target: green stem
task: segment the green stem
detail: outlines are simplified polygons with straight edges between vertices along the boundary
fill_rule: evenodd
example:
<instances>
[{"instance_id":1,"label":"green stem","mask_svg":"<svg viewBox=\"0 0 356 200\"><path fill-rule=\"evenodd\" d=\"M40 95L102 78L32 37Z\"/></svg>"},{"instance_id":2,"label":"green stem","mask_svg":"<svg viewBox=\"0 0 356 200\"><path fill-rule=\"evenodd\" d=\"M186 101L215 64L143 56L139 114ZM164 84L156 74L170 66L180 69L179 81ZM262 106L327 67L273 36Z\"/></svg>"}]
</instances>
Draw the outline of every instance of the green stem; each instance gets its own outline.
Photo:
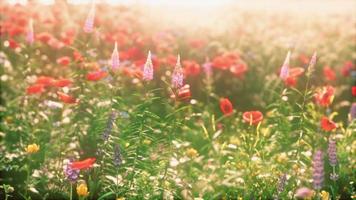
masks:
<instances>
[{"instance_id":1,"label":"green stem","mask_svg":"<svg viewBox=\"0 0 356 200\"><path fill-rule=\"evenodd\" d=\"M70 200L72 200L72 198L73 194L72 196L73 190L73 184L71 182L70 187Z\"/></svg>"}]
</instances>

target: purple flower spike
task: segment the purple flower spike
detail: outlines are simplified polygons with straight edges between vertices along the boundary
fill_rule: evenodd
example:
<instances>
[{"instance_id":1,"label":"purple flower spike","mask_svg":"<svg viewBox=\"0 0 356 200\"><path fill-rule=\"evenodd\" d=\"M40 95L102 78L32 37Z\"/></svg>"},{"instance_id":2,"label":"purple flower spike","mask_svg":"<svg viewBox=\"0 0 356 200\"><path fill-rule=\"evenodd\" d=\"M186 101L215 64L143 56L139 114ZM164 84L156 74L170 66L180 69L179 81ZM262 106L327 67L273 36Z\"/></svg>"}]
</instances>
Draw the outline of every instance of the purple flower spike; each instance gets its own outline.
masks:
<instances>
[{"instance_id":1,"label":"purple flower spike","mask_svg":"<svg viewBox=\"0 0 356 200\"><path fill-rule=\"evenodd\" d=\"M143 69L143 80L144 80L148 81L153 80L153 66L151 57L151 53L149 50L146 62Z\"/></svg>"},{"instance_id":2,"label":"purple flower spike","mask_svg":"<svg viewBox=\"0 0 356 200\"><path fill-rule=\"evenodd\" d=\"M207 76L210 77L212 74L212 63L207 60L203 65L203 68Z\"/></svg>"},{"instance_id":3,"label":"purple flower spike","mask_svg":"<svg viewBox=\"0 0 356 200\"><path fill-rule=\"evenodd\" d=\"M310 75L312 75L310 74L314 71L314 67L316 63L317 59L317 54L315 51L314 54L313 54L311 59L309 63L307 74Z\"/></svg>"},{"instance_id":4,"label":"purple flower spike","mask_svg":"<svg viewBox=\"0 0 356 200\"><path fill-rule=\"evenodd\" d=\"M331 166L335 167L337 164L337 159L336 146L336 142L334 140L330 139L329 141L328 150L329 162Z\"/></svg>"},{"instance_id":5,"label":"purple flower spike","mask_svg":"<svg viewBox=\"0 0 356 200\"><path fill-rule=\"evenodd\" d=\"M291 53L292 52L288 51L287 55L283 64L281 68L280 74L280 78L284 80L289 76L289 72L290 58Z\"/></svg>"},{"instance_id":6,"label":"purple flower spike","mask_svg":"<svg viewBox=\"0 0 356 200\"><path fill-rule=\"evenodd\" d=\"M111 60L112 70L114 70L118 69L120 63L118 50L117 46L117 42L115 42L115 46L113 51L112 53Z\"/></svg>"},{"instance_id":7,"label":"purple flower spike","mask_svg":"<svg viewBox=\"0 0 356 200\"><path fill-rule=\"evenodd\" d=\"M81 170L73 169L71 166L71 161L69 161L64 168L64 172L66 177L69 181L74 182L78 179L80 171Z\"/></svg>"},{"instance_id":8,"label":"purple flower spike","mask_svg":"<svg viewBox=\"0 0 356 200\"><path fill-rule=\"evenodd\" d=\"M109 135L111 134L113 127L114 123L118 116L118 112L116 111L112 111L109 116L106 127L102 135L103 140L106 141L109 139Z\"/></svg>"},{"instance_id":9,"label":"purple flower spike","mask_svg":"<svg viewBox=\"0 0 356 200\"><path fill-rule=\"evenodd\" d=\"M31 18L29 21L28 28L26 36L26 41L30 44L32 44L34 41L34 34L33 25L33 21Z\"/></svg>"},{"instance_id":10,"label":"purple flower spike","mask_svg":"<svg viewBox=\"0 0 356 200\"><path fill-rule=\"evenodd\" d=\"M122 157L120 148L118 144L115 144L114 149L114 156L113 161L115 166L118 166L122 164Z\"/></svg>"},{"instance_id":11,"label":"purple flower spike","mask_svg":"<svg viewBox=\"0 0 356 200\"><path fill-rule=\"evenodd\" d=\"M355 119L356 119L356 103L354 103L351 105L350 112L350 117L351 121Z\"/></svg>"},{"instance_id":12,"label":"purple flower spike","mask_svg":"<svg viewBox=\"0 0 356 200\"><path fill-rule=\"evenodd\" d=\"M177 60L177 62L172 75L172 84L174 88L181 88L183 86L183 82L184 76L182 67L180 61L180 55L178 55Z\"/></svg>"},{"instance_id":13,"label":"purple flower spike","mask_svg":"<svg viewBox=\"0 0 356 200\"><path fill-rule=\"evenodd\" d=\"M85 22L83 30L85 31L83 32L89 33L93 32L94 27L95 11L95 1L93 1L92 4L91 8Z\"/></svg>"},{"instance_id":14,"label":"purple flower spike","mask_svg":"<svg viewBox=\"0 0 356 200\"><path fill-rule=\"evenodd\" d=\"M319 150L314 154L313 163L313 183L314 189L319 190L322 188L324 179L324 169L323 156L323 152Z\"/></svg>"}]
</instances>

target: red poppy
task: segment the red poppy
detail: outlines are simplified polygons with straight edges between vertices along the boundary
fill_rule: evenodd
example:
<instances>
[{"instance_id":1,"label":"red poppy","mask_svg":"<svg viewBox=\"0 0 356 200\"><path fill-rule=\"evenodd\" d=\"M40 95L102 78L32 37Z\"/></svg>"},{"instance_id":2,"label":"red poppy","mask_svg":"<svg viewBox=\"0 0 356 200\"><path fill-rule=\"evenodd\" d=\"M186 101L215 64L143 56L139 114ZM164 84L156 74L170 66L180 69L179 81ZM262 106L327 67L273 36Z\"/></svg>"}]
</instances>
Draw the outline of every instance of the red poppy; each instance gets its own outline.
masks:
<instances>
[{"instance_id":1,"label":"red poppy","mask_svg":"<svg viewBox=\"0 0 356 200\"><path fill-rule=\"evenodd\" d=\"M9 39L8 43L9 41L9 47L13 49L15 49L19 47L19 45L15 40L11 39Z\"/></svg>"},{"instance_id":2,"label":"red poppy","mask_svg":"<svg viewBox=\"0 0 356 200\"><path fill-rule=\"evenodd\" d=\"M63 102L68 104L72 104L77 103L77 99L67 94L61 92L57 92L59 99Z\"/></svg>"},{"instance_id":3,"label":"red poppy","mask_svg":"<svg viewBox=\"0 0 356 200\"><path fill-rule=\"evenodd\" d=\"M335 89L331 86L326 86L322 88L320 88L318 89L315 94L315 99L316 103L320 105L321 106L325 107L329 106L332 103L334 96Z\"/></svg>"},{"instance_id":4,"label":"red poppy","mask_svg":"<svg viewBox=\"0 0 356 200\"><path fill-rule=\"evenodd\" d=\"M40 32L42 33L38 33L36 36L36 39L42 42L42 43L46 43L53 37L50 33L46 32Z\"/></svg>"},{"instance_id":5,"label":"red poppy","mask_svg":"<svg viewBox=\"0 0 356 200\"><path fill-rule=\"evenodd\" d=\"M323 69L323 73L326 80L331 81L335 80L336 78L336 74L333 69L332 70L329 66L325 66Z\"/></svg>"},{"instance_id":6,"label":"red poppy","mask_svg":"<svg viewBox=\"0 0 356 200\"><path fill-rule=\"evenodd\" d=\"M354 65L352 61L346 61L343 66L341 70L341 74L346 77L350 75L350 71L354 68Z\"/></svg>"},{"instance_id":7,"label":"red poppy","mask_svg":"<svg viewBox=\"0 0 356 200\"><path fill-rule=\"evenodd\" d=\"M224 70L229 68L230 66L234 64L235 60L230 57L229 57L223 55L215 57L212 61L212 66L216 68Z\"/></svg>"},{"instance_id":8,"label":"red poppy","mask_svg":"<svg viewBox=\"0 0 356 200\"><path fill-rule=\"evenodd\" d=\"M63 66L65 66L69 65L71 60L70 57L66 56L64 56L57 59L57 64L59 64Z\"/></svg>"},{"instance_id":9,"label":"red poppy","mask_svg":"<svg viewBox=\"0 0 356 200\"><path fill-rule=\"evenodd\" d=\"M238 63L231 66L230 69L231 72L238 77L242 77L248 69L246 64L241 62L242 63Z\"/></svg>"},{"instance_id":10,"label":"red poppy","mask_svg":"<svg viewBox=\"0 0 356 200\"><path fill-rule=\"evenodd\" d=\"M199 75L201 70L200 66L196 61L190 60L185 60L187 61L183 61L183 65L184 71L186 76L194 76Z\"/></svg>"},{"instance_id":11,"label":"red poppy","mask_svg":"<svg viewBox=\"0 0 356 200\"><path fill-rule=\"evenodd\" d=\"M26 31L25 30L23 27L19 26L12 26L8 31L10 37L11 35L11 37L22 34Z\"/></svg>"},{"instance_id":12,"label":"red poppy","mask_svg":"<svg viewBox=\"0 0 356 200\"><path fill-rule=\"evenodd\" d=\"M289 75L284 81L285 85L289 87L295 87L297 83L298 77L302 75L304 72L305 71L304 68L300 67L296 67L294 68L290 68L289 71Z\"/></svg>"},{"instance_id":13,"label":"red poppy","mask_svg":"<svg viewBox=\"0 0 356 200\"><path fill-rule=\"evenodd\" d=\"M88 79L86 80L92 81L96 81L101 80L101 79L106 77L107 76L107 72L101 70L97 70L99 71L89 72L86 77Z\"/></svg>"},{"instance_id":14,"label":"red poppy","mask_svg":"<svg viewBox=\"0 0 356 200\"><path fill-rule=\"evenodd\" d=\"M297 78L296 77L288 76L284 81L285 85L289 87L295 87L297 83Z\"/></svg>"},{"instance_id":15,"label":"red poppy","mask_svg":"<svg viewBox=\"0 0 356 200\"><path fill-rule=\"evenodd\" d=\"M305 65L309 63L309 57L303 54L300 54L299 57L299 61L300 59L301 63Z\"/></svg>"},{"instance_id":16,"label":"red poppy","mask_svg":"<svg viewBox=\"0 0 356 200\"><path fill-rule=\"evenodd\" d=\"M326 131L331 131L337 128L337 127L336 123L328 119L327 117L323 116L320 122L320 124L323 130Z\"/></svg>"},{"instance_id":17,"label":"red poppy","mask_svg":"<svg viewBox=\"0 0 356 200\"><path fill-rule=\"evenodd\" d=\"M232 114L233 112L233 106L229 99L227 98L221 98L220 101L220 108L223 113L223 114L227 116Z\"/></svg>"},{"instance_id":18,"label":"red poppy","mask_svg":"<svg viewBox=\"0 0 356 200\"><path fill-rule=\"evenodd\" d=\"M206 42L204 40L197 39L189 41L189 44L192 48L199 49L205 46Z\"/></svg>"},{"instance_id":19,"label":"red poppy","mask_svg":"<svg viewBox=\"0 0 356 200\"><path fill-rule=\"evenodd\" d=\"M190 86L186 84L187 85L185 85L179 89L177 93L178 93L177 96L178 100L182 101L189 100L191 97Z\"/></svg>"},{"instance_id":20,"label":"red poppy","mask_svg":"<svg viewBox=\"0 0 356 200\"><path fill-rule=\"evenodd\" d=\"M54 85L57 87L64 87L68 86L72 84L72 81L68 79L62 78L63 79L59 79L54 82Z\"/></svg>"},{"instance_id":21,"label":"red poppy","mask_svg":"<svg viewBox=\"0 0 356 200\"><path fill-rule=\"evenodd\" d=\"M352 89L352 94L355 98L356 96L356 86L353 86Z\"/></svg>"},{"instance_id":22,"label":"red poppy","mask_svg":"<svg viewBox=\"0 0 356 200\"><path fill-rule=\"evenodd\" d=\"M37 84L42 84L44 86L51 86L53 85L55 80L51 77L47 76L41 76L37 78L36 83Z\"/></svg>"},{"instance_id":23,"label":"red poppy","mask_svg":"<svg viewBox=\"0 0 356 200\"><path fill-rule=\"evenodd\" d=\"M245 122L250 124L251 125L258 125L263 119L263 114L259 111L247 111L249 112L244 112L243 115L243 119Z\"/></svg>"},{"instance_id":24,"label":"red poppy","mask_svg":"<svg viewBox=\"0 0 356 200\"><path fill-rule=\"evenodd\" d=\"M293 67L295 68L290 68L289 71L289 76L294 77L298 77L302 75L304 73L305 69L301 67Z\"/></svg>"},{"instance_id":25,"label":"red poppy","mask_svg":"<svg viewBox=\"0 0 356 200\"><path fill-rule=\"evenodd\" d=\"M44 85L40 84L36 84L28 87L27 88L26 90L27 94L31 95L36 94L40 94L44 92Z\"/></svg>"},{"instance_id":26,"label":"red poppy","mask_svg":"<svg viewBox=\"0 0 356 200\"><path fill-rule=\"evenodd\" d=\"M77 51L74 51L73 54L74 60L77 62L82 62L84 59L82 55Z\"/></svg>"},{"instance_id":27,"label":"red poppy","mask_svg":"<svg viewBox=\"0 0 356 200\"><path fill-rule=\"evenodd\" d=\"M87 169L92 167L96 160L96 158L87 158L87 159L80 161L72 162L71 164L71 168L77 170Z\"/></svg>"}]
</instances>

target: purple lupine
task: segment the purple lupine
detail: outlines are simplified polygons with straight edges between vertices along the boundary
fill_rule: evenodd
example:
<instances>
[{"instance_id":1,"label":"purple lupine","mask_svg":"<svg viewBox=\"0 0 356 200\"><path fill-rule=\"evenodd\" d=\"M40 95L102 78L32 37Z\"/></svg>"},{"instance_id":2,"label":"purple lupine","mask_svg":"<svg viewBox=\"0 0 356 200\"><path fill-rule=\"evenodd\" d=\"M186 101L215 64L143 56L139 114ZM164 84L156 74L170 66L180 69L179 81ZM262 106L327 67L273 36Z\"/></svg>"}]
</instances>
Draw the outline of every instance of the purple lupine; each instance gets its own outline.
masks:
<instances>
[{"instance_id":1,"label":"purple lupine","mask_svg":"<svg viewBox=\"0 0 356 200\"><path fill-rule=\"evenodd\" d=\"M66 177L69 181L74 182L78 179L80 171L81 170L75 169L74 170L71 166L71 163L73 162L69 161L65 166L64 168L64 172Z\"/></svg>"},{"instance_id":2,"label":"purple lupine","mask_svg":"<svg viewBox=\"0 0 356 200\"><path fill-rule=\"evenodd\" d=\"M350 108L350 118L352 122L355 118L356 120L356 103L353 103Z\"/></svg>"},{"instance_id":3,"label":"purple lupine","mask_svg":"<svg viewBox=\"0 0 356 200\"><path fill-rule=\"evenodd\" d=\"M111 111L109 118L107 122L106 127L102 135L103 140L106 141L108 140L109 136L110 135L115 121L118 115L118 112L114 111L112 113Z\"/></svg>"},{"instance_id":4,"label":"purple lupine","mask_svg":"<svg viewBox=\"0 0 356 200\"><path fill-rule=\"evenodd\" d=\"M314 189L319 190L322 188L324 179L324 169L323 156L323 152L320 150L319 150L315 152L313 160L313 183Z\"/></svg>"},{"instance_id":5,"label":"purple lupine","mask_svg":"<svg viewBox=\"0 0 356 200\"><path fill-rule=\"evenodd\" d=\"M337 164L337 154L336 145L336 141L329 139L328 150L329 163L332 167L333 168L333 172L330 175L330 179L336 181L338 179L338 175L335 170L335 168Z\"/></svg>"},{"instance_id":6,"label":"purple lupine","mask_svg":"<svg viewBox=\"0 0 356 200\"><path fill-rule=\"evenodd\" d=\"M172 75L172 84L174 88L181 88L183 86L183 82L184 76L182 67L180 61L180 55L178 55L177 60L177 62Z\"/></svg>"},{"instance_id":7,"label":"purple lupine","mask_svg":"<svg viewBox=\"0 0 356 200\"><path fill-rule=\"evenodd\" d=\"M314 52L309 63L308 68L307 75L312 75L310 74L314 71L314 67L316 63L317 59L317 52Z\"/></svg>"},{"instance_id":8,"label":"purple lupine","mask_svg":"<svg viewBox=\"0 0 356 200\"><path fill-rule=\"evenodd\" d=\"M337 165L337 161L336 146L336 141L335 141L331 139L329 139L328 152L329 162L331 166L335 167Z\"/></svg>"},{"instance_id":9,"label":"purple lupine","mask_svg":"<svg viewBox=\"0 0 356 200\"><path fill-rule=\"evenodd\" d=\"M114 70L118 69L120 63L118 50L117 43L116 41L115 44L114 49L112 53L111 60L112 70Z\"/></svg>"},{"instance_id":10,"label":"purple lupine","mask_svg":"<svg viewBox=\"0 0 356 200\"><path fill-rule=\"evenodd\" d=\"M32 44L34 41L34 35L33 24L33 20L31 19L29 20L28 29L26 35L26 41L30 44Z\"/></svg>"},{"instance_id":11,"label":"purple lupine","mask_svg":"<svg viewBox=\"0 0 356 200\"><path fill-rule=\"evenodd\" d=\"M115 144L114 149L114 151L113 162L115 166L118 166L122 164L122 157L120 148L118 144Z\"/></svg>"},{"instance_id":12,"label":"purple lupine","mask_svg":"<svg viewBox=\"0 0 356 200\"><path fill-rule=\"evenodd\" d=\"M209 78L212 74L212 63L207 60L202 66L204 70L204 71Z\"/></svg>"},{"instance_id":13,"label":"purple lupine","mask_svg":"<svg viewBox=\"0 0 356 200\"><path fill-rule=\"evenodd\" d=\"M275 196L275 200L278 200L279 198L280 192L281 194L284 190L287 180L287 176L288 175L284 174L280 176L278 183L277 191L277 195Z\"/></svg>"},{"instance_id":14,"label":"purple lupine","mask_svg":"<svg viewBox=\"0 0 356 200\"><path fill-rule=\"evenodd\" d=\"M93 32L94 27L95 13L95 1L93 0L91 8L87 17L83 28L84 32L89 33Z\"/></svg>"},{"instance_id":15,"label":"purple lupine","mask_svg":"<svg viewBox=\"0 0 356 200\"><path fill-rule=\"evenodd\" d=\"M143 69L143 80L144 80L148 81L153 80L153 66L151 57L151 53L149 50L146 62Z\"/></svg>"},{"instance_id":16,"label":"purple lupine","mask_svg":"<svg viewBox=\"0 0 356 200\"><path fill-rule=\"evenodd\" d=\"M291 53L292 52L288 51L287 55L283 64L281 68L280 74L280 78L284 80L289 76L289 72L290 58Z\"/></svg>"}]
</instances>

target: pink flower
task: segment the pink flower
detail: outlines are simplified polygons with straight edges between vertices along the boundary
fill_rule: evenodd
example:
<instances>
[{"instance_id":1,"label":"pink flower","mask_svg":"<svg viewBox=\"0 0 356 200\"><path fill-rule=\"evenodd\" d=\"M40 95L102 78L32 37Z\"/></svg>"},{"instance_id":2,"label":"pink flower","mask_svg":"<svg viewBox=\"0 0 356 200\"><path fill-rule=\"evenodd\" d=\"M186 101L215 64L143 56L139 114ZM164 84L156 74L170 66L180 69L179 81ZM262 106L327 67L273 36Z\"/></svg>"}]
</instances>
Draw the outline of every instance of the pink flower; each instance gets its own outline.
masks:
<instances>
[{"instance_id":1,"label":"pink flower","mask_svg":"<svg viewBox=\"0 0 356 200\"><path fill-rule=\"evenodd\" d=\"M118 68L120 63L118 50L117 47L117 42L115 42L115 46L113 52L112 51L111 61L112 69L115 70Z\"/></svg>"},{"instance_id":2,"label":"pink flower","mask_svg":"<svg viewBox=\"0 0 356 200\"><path fill-rule=\"evenodd\" d=\"M184 76L182 67L180 61L180 55L178 55L176 65L173 72L172 77L172 84L174 88L179 88L183 86L183 82Z\"/></svg>"},{"instance_id":3,"label":"pink flower","mask_svg":"<svg viewBox=\"0 0 356 200\"><path fill-rule=\"evenodd\" d=\"M310 198L314 196L314 194L313 190L310 189L306 187L304 187L297 189L297 190L295 194L295 197L299 199L305 199Z\"/></svg>"},{"instance_id":4,"label":"pink flower","mask_svg":"<svg viewBox=\"0 0 356 200\"><path fill-rule=\"evenodd\" d=\"M146 62L143 69L143 80L149 81L153 79L153 66L151 57L151 53L149 50Z\"/></svg>"},{"instance_id":5,"label":"pink flower","mask_svg":"<svg viewBox=\"0 0 356 200\"><path fill-rule=\"evenodd\" d=\"M95 11L95 1L93 1L91 8L85 22L83 30L85 31L83 32L89 33L93 32L94 25Z\"/></svg>"},{"instance_id":6,"label":"pink flower","mask_svg":"<svg viewBox=\"0 0 356 200\"><path fill-rule=\"evenodd\" d=\"M33 22L31 18L29 21L29 23L28 28L26 36L26 41L30 44L32 44L34 41L34 35L33 26Z\"/></svg>"},{"instance_id":7,"label":"pink flower","mask_svg":"<svg viewBox=\"0 0 356 200\"><path fill-rule=\"evenodd\" d=\"M290 56L291 52L289 50L285 59L284 63L281 68L280 74L280 78L284 80L289 76L289 70Z\"/></svg>"}]
</instances>

